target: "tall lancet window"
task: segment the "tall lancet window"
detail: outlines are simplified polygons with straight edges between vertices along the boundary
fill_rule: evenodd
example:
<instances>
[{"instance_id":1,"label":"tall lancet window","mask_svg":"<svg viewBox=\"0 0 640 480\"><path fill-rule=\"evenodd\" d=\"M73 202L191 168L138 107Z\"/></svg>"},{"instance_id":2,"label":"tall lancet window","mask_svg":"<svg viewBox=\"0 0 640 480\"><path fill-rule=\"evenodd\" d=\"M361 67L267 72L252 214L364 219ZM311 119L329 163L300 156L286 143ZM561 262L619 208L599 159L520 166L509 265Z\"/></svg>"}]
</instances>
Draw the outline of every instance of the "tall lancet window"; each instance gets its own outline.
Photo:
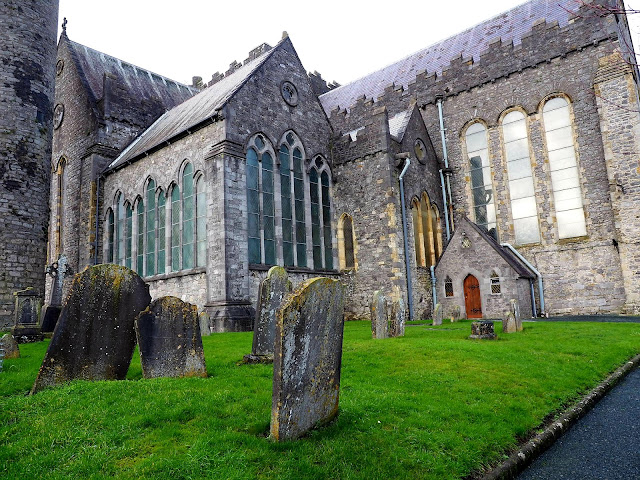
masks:
<instances>
[{"instance_id":1,"label":"tall lancet window","mask_svg":"<svg viewBox=\"0 0 640 480\"><path fill-rule=\"evenodd\" d=\"M330 182L328 167L322 158L318 156L314 159L314 163L309 171L309 186L311 206L311 218L313 255L314 269L333 269L333 257L331 227Z\"/></svg>"},{"instance_id":2,"label":"tall lancet window","mask_svg":"<svg viewBox=\"0 0 640 480\"><path fill-rule=\"evenodd\" d=\"M467 128L465 136L465 141L470 167L471 187L474 217L475 223L497 239L495 199L492 184L492 174L489 156L487 133L486 127L481 122L476 122Z\"/></svg>"}]
</instances>

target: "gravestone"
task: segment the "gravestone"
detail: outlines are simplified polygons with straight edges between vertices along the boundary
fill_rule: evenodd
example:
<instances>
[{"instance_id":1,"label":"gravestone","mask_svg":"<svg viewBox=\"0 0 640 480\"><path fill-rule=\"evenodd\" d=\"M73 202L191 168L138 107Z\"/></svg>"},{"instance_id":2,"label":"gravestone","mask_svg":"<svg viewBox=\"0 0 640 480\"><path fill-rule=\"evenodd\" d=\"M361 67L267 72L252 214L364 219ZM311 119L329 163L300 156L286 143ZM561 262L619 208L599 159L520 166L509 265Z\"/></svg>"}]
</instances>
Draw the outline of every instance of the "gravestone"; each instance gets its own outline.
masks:
<instances>
[{"instance_id":1,"label":"gravestone","mask_svg":"<svg viewBox=\"0 0 640 480\"><path fill-rule=\"evenodd\" d=\"M59 256L58 260L47 268L47 272L52 278L51 295L50 304L46 306L42 322L42 332L48 333L53 332L57 323L62 307L62 298L64 279L71 274L71 269L69 268L66 256L63 254Z\"/></svg>"},{"instance_id":2,"label":"gravestone","mask_svg":"<svg viewBox=\"0 0 640 480\"><path fill-rule=\"evenodd\" d=\"M455 305L452 307L451 314L451 322L453 323L459 321L461 317L461 309L459 305Z\"/></svg>"},{"instance_id":3,"label":"gravestone","mask_svg":"<svg viewBox=\"0 0 640 480\"><path fill-rule=\"evenodd\" d=\"M276 322L276 312L281 305L286 295L292 292L292 285L284 268L279 266L274 266L269 269L267 276L260 284L258 302L254 326L254 331L252 347L252 351L250 355L245 355L244 360L247 363L273 363Z\"/></svg>"},{"instance_id":4,"label":"gravestone","mask_svg":"<svg viewBox=\"0 0 640 480\"><path fill-rule=\"evenodd\" d=\"M147 285L135 272L123 266L105 264L87 268L75 276L52 339L31 392L35 393L47 387L77 379L90 380L105 380L124 379L129 367L136 341L134 321L137 315L149 305L151 299Z\"/></svg>"},{"instance_id":5,"label":"gravestone","mask_svg":"<svg viewBox=\"0 0 640 480\"><path fill-rule=\"evenodd\" d=\"M388 314L386 296L379 290L374 292L370 307L372 331L372 338L377 339L383 339L388 337Z\"/></svg>"},{"instance_id":6,"label":"gravestone","mask_svg":"<svg viewBox=\"0 0 640 480\"><path fill-rule=\"evenodd\" d=\"M403 300L401 297L392 302L391 309L391 317L390 336L395 337L405 336L405 330L406 312Z\"/></svg>"},{"instance_id":7,"label":"gravestone","mask_svg":"<svg viewBox=\"0 0 640 480\"><path fill-rule=\"evenodd\" d=\"M516 331L520 332L524 329L523 328L521 316L518 302L516 299L512 299L511 298L510 303L511 312L513 316L515 321Z\"/></svg>"},{"instance_id":8,"label":"gravestone","mask_svg":"<svg viewBox=\"0 0 640 480\"><path fill-rule=\"evenodd\" d=\"M434 309L433 314L433 324L434 326L438 325L442 325L443 321L443 316L442 305L439 303L437 303Z\"/></svg>"},{"instance_id":9,"label":"gravestone","mask_svg":"<svg viewBox=\"0 0 640 480\"><path fill-rule=\"evenodd\" d=\"M13 359L20 358L20 353L18 344L14 338L11 334L4 334L0 339L0 346L4 351L4 359Z\"/></svg>"},{"instance_id":10,"label":"gravestone","mask_svg":"<svg viewBox=\"0 0 640 480\"><path fill-rule=\"evenodd\" d=\"M26 289L14 293L15 298L14 313L14 326L11 330L13 336L18 343L25 343L42 341L44 337L41 331L39 323L39 319L41 308L41 298L31 286Z\"/></svg>"},{"instance_id":11,"label":"gravestone","mask_svg":"<svg viewBox=\"0 0 640 480\"><path fill-rule=\"evenodd\" d=\"M201 336L197 306L184 302L178 298L171 296L166 296L155 300L135 319L135 328L140 354L143 378L174 377L206 377L206 368Z\"/></svg>"},{"instance_id":12,"label":"gravestone","mask_svg":"<svg viewBox=\"0 0 640 480\"><path fill-rule=\"evenodd\" d=\"M205 311L204 311L199 314L199 324L201 336L211 336L210 318L207 312Z\"/></svg>"},{"instance_id":13,"label":"gravestone","mask_svg":"<svg viewBox=\"0 0 640 480\"><path fill-rule=\"evenodd\" d=\"M344 287L340 281L321 277L308 280L300 285L293 294L286 298L277 313L275 340L272 407L270 431L273 439L280 441L295 439L303 435L309 430L330 420L337 415L339 395L344 319Z\"/></svg>"},{"instance_id":14,"label":"gravestone","mask_svg":"<svg viewBox=\"0 0 640 480\"><path fill-rule=\"evenodd\" d=\"M494 321L474 321L471 325L471 332L470 339L496 339L497 337L494 330Z\"/></svg>"},{"instance_id":15,"label":"gravestone","mask_svg":"<svg viewBox=\"0 0 640 480\"><path fill-rule=\"evenodd\" d=\"M516 322L515 317L512 311L505 311L505 317L502 323L502 333L513 333L517 332Z\"/></svg>"}]
</instances>

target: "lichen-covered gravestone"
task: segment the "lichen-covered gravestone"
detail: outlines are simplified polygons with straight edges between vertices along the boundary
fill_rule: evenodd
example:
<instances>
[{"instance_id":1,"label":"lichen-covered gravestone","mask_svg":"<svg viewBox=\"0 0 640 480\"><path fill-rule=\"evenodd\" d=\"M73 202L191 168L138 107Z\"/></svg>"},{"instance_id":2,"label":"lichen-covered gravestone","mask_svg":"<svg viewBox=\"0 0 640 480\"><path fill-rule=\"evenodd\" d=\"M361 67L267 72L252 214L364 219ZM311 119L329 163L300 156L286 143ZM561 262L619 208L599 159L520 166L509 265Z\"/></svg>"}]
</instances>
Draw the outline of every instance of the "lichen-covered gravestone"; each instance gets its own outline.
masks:
<instances>
[{"instance_id":1,"label":"lichen-covered gravestone","mask_svg":"<svg viewBox=\"0 0 640 480\"><path fill-rule=\"evenodd\" d=\"M87 268L75 276L68 296L62 310L52 339L31 392L35 393L47 387L77 379L90 380L109 380L124 379L129 367L136 341L134 321L138 314L148 306L151 299L147 285L135 272L123 266L105 264Z\"/></svg>"},{"instance_id":2,"label":"lichen-covered gravestone","mask_svg":"<svg viewBox=\"0 0 640 480\"><path fill-rule=\"evenodd\" d=\"M433 314L433 325L442 325L443 321L443 314L442 305L439 303L437 303L434 309Z\"/></svg>"},{"instance_id":3,"label":"lichen-covered gravestone","mask_svg":"<svg viewBox=\"0 0 640 480\"><path fill-rule=\"evenodd\" d=\"M0 339L0 348L4 350L4 359L13 359L20 358L20 353L18 344L14 338L11 334L4 334Z\"/></svg>"},{"instance_id":4,"label":"lichen-covered gravestone","mask_svg":"<svg viewBox=\"0 0 640 480\"><path fill-rule=\"evenodd\" d=\"M210 318L207 312L204 311L199 314L199 323L201 336L210 336L211 334L210 322Z\"/></svg>"},{"instance_id":5,"label":"lichen-covered gravestone","mask_svg":"<svg viewBox=\"0 0 640 480\"><path fill-rule=\"evenodd\" d=\"M511 312L513 316L515 321L516 331L520 332L524 329L523 328L521 316L518 301L515 299L511 299L510 302Z\"/></svg>"},{"instance_id":6,"label":"lichen-covered gravestone","mask_svg":"<svg viewBox=\"0 0 640 480\"><path fill-rule=\"evenodd\" d=\"M512 311L505 311L505 317L502 323L502 333L513 333L517 332L516 321Z\"/></svg>"},{"instance_id":7,"label":"lichen-covered gravestone","mask_svg":"<svg viewBox=\"0 0 640 480\"><path fill-rule=\"evenodd\" d=\"M492 340L498 338L495 334L493 321L474 321L471 325L471 332L470 339L487 339Z\"/></svg>"},{"instance_id":8,"label":"lichen-covered gravestone","mask_svg":"<svg viewBox=\"0 0 640 480\"><path fill-rule=\"evenodd\" d=\"M339 281L321 277L308 280L299 286L294 293L286 298L277 314L274 359L273 392L270 433L273 439L280 441L295 439L303 435L309 430L330 420L337 414L338 410L344 319L344 287Z\"/></svg>"},{"instance_id":9,"label":"lichen-covered gravestone","mask_svg":"<svg viewBox=\"0 0 640 480\"><path fill-rule=\"evenodd\" d=\"M404 303L402 298L398 298L394 300L391 306L391 317L390 336L395 337L405 336L405 328L406 312Z\"/></svg>"},{"instance_id":10,"label":"lichen-covered gravestone","mask_svg":"<svg viewBox=\"0 0 640 480\"><path fill-rule=\"evenodd\" d=\"M11 331L13 336L18 343L26 343L42 341L44 337L40 328L39 322L41 307L41 299L38 293L32 287L28 287L27 289L14 292L15 299L14 316L14 325Z\"/></svg>"},{"instance_id":11,"label":"lichen-covered gravestone","mask_svg":"<svg viewBox=\"0 0 640 480\"><path fill-rule=\"evenodd\" d=\"M381 339L388 338L388 311L386 298L380 290L374 292L370 308L372 332L372 338L377 339Z\"/></svg>"},{"instance_id":12,"label":"lichen-covered gravestone","mask_svg":"<svg viewBox=\"0 0 640 480\"><path fill-rule=\"evenodd\" d=\"M292 292L292 285L284 268L279 266L275 266L270 268L265 279L260 283L257 309L254 327L252 350L251 354L244 357L244 361L248 363L271 363L273 360L276 324L276 312L281 305L286 295Z\"/></svg>"},{"instance_id":13,"label":"lichen-covered gravestone","mask_svg":"<svg viewBox=\"0 0 640 480\"><path fill-rule=\"evenodd\" d=\"M453 323L458 321L461 317L461 309L459 305L455 305L452 307L451 314L451 322Z\"/></svg>"},{"instance_id":14,"label":"lichen-covered gravestone","mask_svg":"<svg viewBox=\"0 0 640 480\"><path fill-rule=\"evenodd\" d=\"M185 302L173 296L166 296L153 301L150 306L136 318L135 327L141 361L143 378L172 377L206 377L206 369L199 322L198 310L196 306Z\"/></svg>"}]
</instances>

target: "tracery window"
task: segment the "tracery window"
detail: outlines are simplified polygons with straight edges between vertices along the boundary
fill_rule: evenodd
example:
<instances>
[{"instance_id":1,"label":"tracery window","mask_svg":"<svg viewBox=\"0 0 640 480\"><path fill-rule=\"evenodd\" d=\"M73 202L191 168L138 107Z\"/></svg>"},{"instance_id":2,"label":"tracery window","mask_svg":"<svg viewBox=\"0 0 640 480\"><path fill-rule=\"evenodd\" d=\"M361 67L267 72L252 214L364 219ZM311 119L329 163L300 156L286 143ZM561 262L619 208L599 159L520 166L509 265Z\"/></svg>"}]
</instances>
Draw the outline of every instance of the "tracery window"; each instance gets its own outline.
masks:
<instances>
[{"instance_id":1,"label":"tracery window","mask_svg":"<svg viewBox=\"0 0 640 480\"><path fill-rule=\"evenodd\" d=\"M356 264L355 257L355 236L352 217L348 214L344 213L341 217L339 222L338 231L339 259L341 271L342 270L355 268Z\"/></svg>"},{"instance_id":2,"label":"tracery window","mask_svg":"<svg viewBox=\"0 0 640 480\"><path fill-rule=\"evenodd\" d=\"M180 270L180 189L178 185L174 185L171 191L171 270L176 271Z\"/></svg>"},{"instance_id":3,"label":"tracery window","mask_svg":"<svg viewBox=\"0 0 640 480\"><path fill-rule=\"evenodd\" d=\"M416 256L416 262L418 266L427 267L433 266L442 253L442 234L439 211L436 205L431 203L426 192L423 192L419 200L415 198L412 202L412 211L414 230L414 240Z\"/></svg>"},{"instance_id":4,"label":"tracery window","mask_svg":"<svg viewBox=\"0 0 640 480\"><path fill-rule=\"evenodd\" d=\"M158 228L157 241L157 253L156 274L165 274L166 254L166 197L161 187L158 191L157 208L157 224Z\"/></svg>"},{"instance_id":5,"label":"tracery window","mask_svg":"<svg viewBox=\"0 0 640 480\"><path fill-rule=\"evenodd\" d=\"M137 251L136 272L141 276L143 275L144 263L144 239L145 235L144 212L144 202L140 197L137 203Z\"/></svg>"},{"instance_id":6,"label":"tracery window","mask_svg":"<svg viewBox=\"0 0 640 480\"><path fill-rule=\"evenodd\" d=\"M195 253L194 249L195 231L195 209L194 186L194 170L191 163L187 163L184 168L182 178L182 189L183 193L182 204L182 269L190 269L194 267Z\"/></svg>"},{"instance_id":7,"label":"tracery window","mask_svg":"<svg viewBox=\"0 0 640 480\"><path fill-rule=\"evenodd\" d=\"M450 277L448 275L445 279L444 285L445 293L445 297L453 297L454 295L453 287L453 283Z\"/></svg>"},{"instance_id":8,"label":"tracery window","mask_svg":"<svg viewBox=\"0 0 640 480\"><path fill-rule=\"evenodd\" d=\"M274 182L273 173L274 168L272 150L262 135L256 135L252 140L246 154L246 170L247 192L249 252L249 263L272 265L276 263L275 232Z\"/></svg>"},{"instance_id":9,"label":"tracery window","mask_svg":"<svg viewBox=\"0 0 640 480\"><path fill-rule=\"evenodd\" d=\"M132 238L133 216L133 210L131 204L127 201L125 205L125 260L124 265L128 268L132 268Z\"/></svg>"},{"instance_id":10,"label":"tracery window","mask_svg":"<svg viewBox=\"0 0 640 480\"><path fill-rule=\"evenodd\" d=\"M475 122L466 129L465 140L466 148L469 160L472 198L475 223L497 239L495 202L492 184L492 175L489 156L487 133L486 127L481 122Z\"/></svg>"},{"instance_id":11,"label":"tracery window","mask_svg":"<svg viewBox=\"0 0 640 480\"><path fill-rule=\"evenodd\" d=\"M420 202L416 199L412 199L412 213L414 232L414 244L417 266L425 266L424 238L423 229L423 224L421 219Z\"/></svg>"},{"instance_id":12,"label":"tracery window","mask_svg":"<svg viewBox=\"0 0 640 480\"><path fill-rule=\"evenodd\" d=\"M559 238L569 238L587 235L586 224L582 199L582 193L574 143L573 128L570 112L569 102L563 97L553 97L544 104L543 111L546 145L550 167L555 209Z\"/></svg>"},{"instance_id":13,"label":"tracery window","mask_svg":"<svg viewBox=\"0 0 640 480\"><path fill-rule=\"evenodd\" d=\"M313 260L315 269L333 269L333 254L331 240L330 186L328 168L321 156L315 158L309 172L309 186L311 209L312 245Z\"/></svg>"},{"instance_id":14,"label":"tracery window","mask_svg":"<svg viewBox=\"0 0 640 480\"><path fill-rule=\"evenodd\" d=\"M116 200L117 224L116 236L117 240L117 253L115 263L121 265L125 265L125 215L124 196L118 192Z\"/></svg>"},{"instance_id":15,"label":"tracery window","mask_svg":"<svg viewBox=\"0 0 640 480\"><path fill-rule=\"evenodd\" d=\"M431 219L433 238L434 253L436 262L438 258L439 259L442 254L443 249L442 240L442 230L439 211L436 204L431 204Z\"/></svg>"},{"instance_id":16,"label":"tracery window","mask_svg":"<svg viewBox=\"0 0 640 480\"><path fill-rule=\"evenodd\" d=\"M536 243L540 241L540 235L530 155L529 141L525 116L521 111L515 110L506 115L502 121L503 136L509 182L509 190L516 244L525 244Z\"/></svg>"},{"instance_id":17,"label":"tracery window","mask_svg":"<svg viewBox=\"0 0 640 480\"><path fill-rule=\"evenodd\" d=\"M155 274L156 232L156 191L154 179L150 179L147 184L146 195L147 200L146 219L146 276L151 276Z\"/></svg>"},{"instance_id":18,"label":"tracery window","mask_svg":"<svg viewBox=\"0 0 640 480\"><path fill-rule=\"evenodd\" d=\"M206 196L204 176L200 174L197 179L195 187L196 191L196 266L206 266Z\"/></svg>"},{"instance_id":19,"label":"tracery window","mask_svg":"<svg viewBox=\"0 0 640 480\"><path fill-rule=\"evenodd\" d=\"M491 294L500 294L501 292L501 285L499 275L494 271L493 271L490 277Z\"/></svg>"}]
</instances>

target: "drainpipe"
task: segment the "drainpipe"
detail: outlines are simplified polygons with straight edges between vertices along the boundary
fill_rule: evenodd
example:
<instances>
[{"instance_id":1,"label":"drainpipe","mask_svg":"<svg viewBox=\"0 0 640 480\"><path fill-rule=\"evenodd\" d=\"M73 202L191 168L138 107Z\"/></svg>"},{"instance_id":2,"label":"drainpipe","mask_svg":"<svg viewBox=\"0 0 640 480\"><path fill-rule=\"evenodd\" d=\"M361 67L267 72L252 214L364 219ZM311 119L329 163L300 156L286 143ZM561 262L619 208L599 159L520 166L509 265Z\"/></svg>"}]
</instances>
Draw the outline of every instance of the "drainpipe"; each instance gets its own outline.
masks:
<instances>
[{"instance_id":1,"label":"drainpipe","mask_svg":"<svg viewBox=\"0 0 640 480\"><path fill-rule=\"evenodd\" d=\"M437 294L436 285L435 268L434 266L430 266L431 281L432 287L433 308L434 310L437 303Z\"/></svg>"},{"instance_id":2,"label":"drainpipe","mask_svg":"<svg viewBox=\"0 0 640 480\"><path fill-rule=\"evenodd\" d=\"M443 199L445 211L445 221L447 240L447 244L451 238L449 218L449 205L452 205L451 189L450 184L450 174L448 160L448 156L444 124L442 103L443 97L442 95L436 95L439 116L440 130L443 153L443 157L446 175L446 193L445 190L445 182L443 172L443 170L440 170L440 174L443 193ZM447 203L447 195L449 200Z\"/></svg>"},{"instance_id":3,"label":"drainpipe","mask_svg":"<svg viewBox=\"0 0 640 480\"><path fill-rule=\"evenodd\" d=\"M543 287L543 279L541 273L528 261L511 245L508 243L501 243L501 246L508 248L512 252L535 274L538 280L539 293L540 297L540 316L544 315L545 309Z\"/></svg>"},{"instance_id":4,"label":"drainpipe","mask_svg":"<svg viewBox=\"0 0 640 480\"><path fill-rule=\"evenodd\" d=\"M535 293L534 289L533 280L531 279L529 280L531 292L532 308L533 319L537 317L537 311L535 297Z\"/></svg>"},{"instance_id":5,"label":"drainpipe","mask_svg":"<svg viewBox=\"0 0 640 480\"><path fill-rule=\"evenodd\" d=\"M404 189L404 183L403 178L407 171L410 165L409 153L403 153L396 155L396 158L405 158L405 164L402 171L399 176L399 180L401 203L401 207L403 228L405 261L407 284L409 318L410 322L414 317L413 310L412 287L412 283L410 265L408 243L407 222Z\"/></svg>"}]
</instances>

